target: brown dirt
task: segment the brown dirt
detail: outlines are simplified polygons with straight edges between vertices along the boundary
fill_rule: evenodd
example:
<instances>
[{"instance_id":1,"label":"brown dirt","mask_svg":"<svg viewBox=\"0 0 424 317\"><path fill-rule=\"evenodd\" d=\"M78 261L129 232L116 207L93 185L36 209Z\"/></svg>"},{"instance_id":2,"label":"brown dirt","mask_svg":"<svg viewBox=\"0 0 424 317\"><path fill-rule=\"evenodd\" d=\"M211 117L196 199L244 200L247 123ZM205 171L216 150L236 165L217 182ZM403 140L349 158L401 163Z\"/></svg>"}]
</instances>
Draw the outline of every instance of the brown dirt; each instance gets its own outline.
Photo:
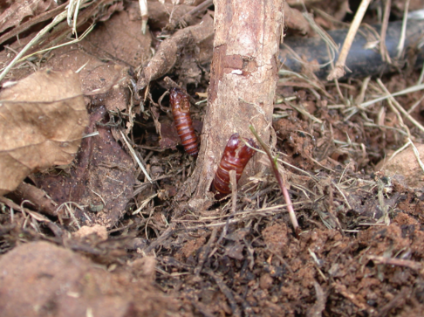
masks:
<instances>
[{"instance_id":1,"label":"brown dirt","mask_svg":"<svg viewBox=\"0 0 424 317\"><path fill-rule=\"evenodd\" d=\"M186 44L183 29L179 35L173 65L166 65L168 78L159 77L137 96L137 80L146 83L143 70L162 40L158 26L164 27L193 8L186 5L172 16L172 5L167 3L166 10L155 4L150 32L141 35L137 2L102 8L103 20L83 41L38 56L13 69L2 83L23 78L38 69L78 70L85 101L89 104L90 124L86 132L100 132L97 136L84 139L73 165L36 172L28 177L27 182L42 188L56 210L47 212L25 200L29 197L18 190L0 201L0 309L2 316L381 316L420 316L424 308L424 201L423 172L411 147L400 153L382 168L386 158L407 143L407 129L423 160L424 133L384 101L360 110L354 104L361 92L362 78L340 83L340 94L334 84L312 78L308 83L294 76L276 88L271 148L285 177L301 230L299 236L294 233L277 181L268 169L252 177L239 187L235 208L231 200L215 201L201 207L181 194L181 189L193 171L196 161L184 153L172 123L167 93L171 85L182 84L197 104L191 106L196 132L200 132L204 114L212 43L208 32L196 35L200 42ZM323 1L306 5L311 11L326 7L335 20L330 23L317 12L316 21L323 28L335 28L348 11L347 1ZM401 71L381 77L388 91L394 92L413 86L418 80L421 70ZM411 116L420 123L424 123L424 105L420 91L395 98L406 110L419 101ZM295 16L286 34L307 33L303 17ZM364 96L366 102L384 94L373 77ZM36 24L33 32L26 32L20 40L7 42L11 49L18 50L39 30ZM151 178L151 183L134 159L126 142L130 144ZM0 64L5 65L15 56L2 46ZM393 15L401 16L405 1L392 1ZM211 20L211 12L203 12L188 24L195 27L202 18ZM292 7L290 14L301 14L296 1L287 1ZM371 9L366 22L375 23L375 9ZM414 8L424 5L421 1L410 1ZM15 25L27 19L14 16ZM120 131L128 137L125 142Z\"/></svg>"}]
</instances>

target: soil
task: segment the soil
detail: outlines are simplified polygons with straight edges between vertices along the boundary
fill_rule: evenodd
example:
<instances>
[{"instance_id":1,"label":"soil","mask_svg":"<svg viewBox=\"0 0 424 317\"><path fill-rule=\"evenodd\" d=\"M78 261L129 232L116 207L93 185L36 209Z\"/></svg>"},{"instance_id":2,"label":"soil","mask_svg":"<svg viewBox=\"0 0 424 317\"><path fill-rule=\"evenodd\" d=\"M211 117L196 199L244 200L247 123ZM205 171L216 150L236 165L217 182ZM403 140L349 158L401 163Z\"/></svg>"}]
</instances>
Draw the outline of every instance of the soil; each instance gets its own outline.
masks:
<instances>
[{"instance_id":1,"label":"soil","mask_svg":"<svg viewBox=\"0 0 424 317\"><path fill-rule=\"evenodd\" d=\"M288 188L300 230L294 231L282 193L265 154L258 162L264 166L263 171L239 183L235 202L230 198L198 204L190 198L185 187L197 161L185 153L172 122L168 91L174 84L183 87L191 98L191 113L196 133L200 133L205 112L212 48L211 29L203 29L213 14L213 5L186 23L180 19L194 7L182 5L172 16L173 4L151 6L152 23L148 32L142 35L137 2L102 2L105 6L96 13L97 25L84 40L35 56L12 69L2 83L17 81L40 69L55 72L70 70L78 71L90 121L85 134L99 133L84 139L72 165L34 171L25 180L31 191L42 189L43 193L31 199L19 189L0 199L0 309L2 316L234 316L420 316L424 307L424 172L420 163L424 161L424 107L421 90L394 98L415 119L416 124L397 108L394 101L380 101L363 108L357 105L384 95L383 85L392 93L417 85L423 70L400 67L394 72L369 79L353 78L335 83L311 77L306 81L293 76L280 81L276 90L270 147ZM315 12L315 22L328 31L352 19L346 1L321 0L307 5L307 10ZM18 51L38 32L40 25L34 22L18 42L10 38L0 49L0 64L7 65ZM296 1L288 1L292 18L285 36L311 36ZM148 63L163 40L180 31L176 43L168 43L175 62L155 67ZM368 24L378 23L377 7L382 3L374 1L365 16ZM405 1L391 1L392 18L401 19ZM182 41L184 27L193 27L195 43ZM15 17L8 22L16 27L32 19ZM424 1L411 1L409 11L424 7ZM45 4L32 13L32 18L49 11ZM321 14L324 7L333 20ZM79 31L88 28L85 22Z\"/></svg>"}]
</instances>

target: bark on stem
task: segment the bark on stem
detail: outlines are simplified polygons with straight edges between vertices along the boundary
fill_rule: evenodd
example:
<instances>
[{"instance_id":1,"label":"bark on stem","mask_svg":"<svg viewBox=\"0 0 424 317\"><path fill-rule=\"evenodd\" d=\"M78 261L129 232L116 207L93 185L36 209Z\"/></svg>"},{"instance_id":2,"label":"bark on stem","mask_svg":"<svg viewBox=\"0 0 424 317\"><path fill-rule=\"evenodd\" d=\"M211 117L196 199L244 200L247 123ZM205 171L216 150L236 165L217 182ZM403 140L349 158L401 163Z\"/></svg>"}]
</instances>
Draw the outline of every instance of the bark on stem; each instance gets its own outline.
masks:
<instances>
[{"instance_id":1,"label":"bark on stem","mask_svg":"<svg viewBox=\"0 0 424 317\"><path fill-rule=\"evenodd\" d=\"M200 199L204 198L210 187L216 168L229 137L234 133L238 132L240 136L250 138L249 124L253 124L263 140L268 141L270 133L269 129L272 118L274 93L277 80L278 63L277 54L282 33L283 11L283 0L215 0L215 27L214 52L211 69L211 79L208 94L208 103L201 140L201 146L196 168L190 181L190 187L195 189L195 198ZM245 170L246 174L252 176L258 169L257 158L249 163Z\"/></svg>"}]
</instances>

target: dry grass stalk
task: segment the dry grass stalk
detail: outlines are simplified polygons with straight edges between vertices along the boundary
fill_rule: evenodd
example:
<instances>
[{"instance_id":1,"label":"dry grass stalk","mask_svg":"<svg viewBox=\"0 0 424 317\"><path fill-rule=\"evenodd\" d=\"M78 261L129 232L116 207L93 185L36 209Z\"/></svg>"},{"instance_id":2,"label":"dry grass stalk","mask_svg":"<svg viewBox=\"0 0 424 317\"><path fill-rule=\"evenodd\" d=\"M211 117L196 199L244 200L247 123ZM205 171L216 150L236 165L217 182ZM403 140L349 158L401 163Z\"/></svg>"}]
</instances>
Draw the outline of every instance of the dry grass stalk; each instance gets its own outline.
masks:
<instances>
[{"instance_id":1,"label":"dry grass stalk","mask_svg":"<svg viewBox=\"0 0 424 317\"><path fill-rule=\"evenodd\" d=\"M398 50L397 58L400 59L404 49L405 36L406 32L406 27L407 25L409 8L410 0L406 0L402 25L401 37L400 37L398 46L397 50Z\"/></svg>"},{"instance_id":2,"label":"dry grass stalk","mask_svg":"<svg viewBox=\"0 0 424 317\"><path fill-rule=\"evenodd\" d=\"M377 79L377 82L384 91L388 96L393 103L394 107L414 125L420 130L423 132L424 132L424 127L407 112L393 97L395 96L389 92L382 82L381 79Z\"/></svg>"},{"instance_id":3,"label":"dry grass stalk","mask_svg":"<svg viewBox=\"0 0 424 317\"><path fill-rule=\"evenodd\" d=\"M19 63L33 56L41 54L62 47L70 45L75 44L81 41L93 30L95 25L93 24L92 24L84 31L82 35L71 41L41 50L35 52L25 56L16 61L16 63ZM78 73L78 71L75 72Z\"/></svg>"},{"instance_id":4,"label":"dry grass stalk","mask_svg":"<svg viewBox=\"0 0 424 317\"><path fill-rule=\"evenodd\" d=\"M142 34L145 34L147 29L148 13L148 11L147 0L139 0L140 11L142 22L141 26L141 30Z\"/></svg>"},{"instance_id":5,"label":"dry grass stalk","mask_svg":"<svg viewBox=\"0 0 424 317\"><path fill-rule=\"evenodd\" d=\"M383 21L381 29L380 40L380 53L383 61L386 62L391 63L391 59L386 46L386 36L388 25L390 13L391 0L386 0L384 10Z\"/></svg>"},{"instance_id":6,"label":"dry grass stalk","mask_svg":"<svg viewBox=\"0 0 424 317\"><path fill-rule=\"evenodd\" d=\"M142 163L138 157L137 154L133 148L130 144L125 135L121 130L120 133L127 146L129 150L131 155L143 172L147 180L151 183L152 183L152 179Z\"/></svg>"},{"instance_id":7,"label":"dry grass stalk","mask_svg":"<svg viewBox=\"0 0 424 317\"><path fill-rule=\"evenodd\" d=\"M297 236L300 232L300 228L298 224L294 209L286 186L284 183L283 179L279 173L277 164L275 160L272 156L267 146L263 142L257 133L253 126L249 126L252 132L266 153L268 157L271 162L273 171L279 185L281 191L284 197L287 204L287 207L292 224Z\"/></svg>"},{"instance_id":8,"label":"dry grass stalk","mask_svg":"<svg viewBox=\"0 0 424 317\"><path fill-rule=\"evenodd\" d=\"M353 20L350 27L344 43L334 69L330 73L326 79L330 81L334 79L337 79L345 75L346 60L350 50L350 48L367 9L371 0L362 0Z\"/></svg>"},{"instance_id":9,"label":"dry grass stalk","mask_svg":"<svg viewBox=\"0 0 424 317\"><path fill-rule=\"evenodd\" d=\"M401 123L401 127L406 131L408 135L406 144L400 148L400 149L393 153L388 162L394 158L397 154L404 150L407 146L411 145L413 149L414 154L421 168L424 173L424 165L420 158L418 151L415 146L411 139L411 136L408 128L403 122L402 118L400 114L401 113L411 122L419 129L424 132L424 127L409 114L394 98L393 96L389 96L388 103L391 107L393 112L397 114L399 122ZM386 94L390 95L389 91L385 86L379 78L377 81L380 86Z\"/></svg>"},{"instance_id":10,"label":"dry grass stalk","mask_svg":"<svg viewBox=\"0 0 424 317\"><path fill-rule=\"evenodd\" d=\"M0 81L4 79L7 74L12 68L21 58L27 51L41 39L44 35L48 34L51 30L65 19L67 15L67 14L66 10L55 17L51 23L44 28L39 32L37 34L15 57L9 64L2 72L0 75Z\"/></svg>"},{"instance_id":11,"label":"dry grass stalk","mask_svg":"<svg viewBox=\"0 0 424 317\"><path fill-rule=\"evenodd\" d=\"M230 170L229 173L231 187L232 193L232 205L231 212L233 215L236 211L237 199L237 186L236 171L234 170Z\"/></svg>"},{"instance_id":12,"label":"dry grass stalk","mask_svg":"<svg viewBox=\"0 0 424 317\"><path fill-rule=\"evenodd\" d=\"M351 117L355 114L360 110L364 110L370 106L376 103L387 99L390 97L394 97L411 93L422 90L424 89L424 84L417 84L413 86L412 86L400 91L393 93L389 93L386 95L364 102L356 107L347 109L346 112L350 112L345 119L346 120Z\"/></svg>"}]
</instances>

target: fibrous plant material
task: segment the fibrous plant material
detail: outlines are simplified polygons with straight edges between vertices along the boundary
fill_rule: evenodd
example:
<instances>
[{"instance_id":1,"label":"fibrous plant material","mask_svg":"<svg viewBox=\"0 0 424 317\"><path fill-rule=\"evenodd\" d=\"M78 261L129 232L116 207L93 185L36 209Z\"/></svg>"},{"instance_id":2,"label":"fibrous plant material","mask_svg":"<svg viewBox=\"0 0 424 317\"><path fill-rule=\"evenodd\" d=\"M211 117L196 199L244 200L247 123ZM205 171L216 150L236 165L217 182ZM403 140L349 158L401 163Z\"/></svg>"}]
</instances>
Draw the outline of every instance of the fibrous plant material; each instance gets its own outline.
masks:
<instances>
[{"instance_id":1,"label":"fibrous plant material","mask_svg":"<svg viewBox=\"0 0 424 317\"><path fill-rule=\"evenodd\" d=\"M0 180L0 196L15 189L27 175L33 171L47 168L53 165L65 165L71 163L80 144L84 129L88 122L88 117L81 89L78 75L71 71L60 73L46 70L38 72L20 81L16 85L2 91L0 95L0 134L2 138L0 145L0 172L2 176Z\"/></svg>"}]
</instances>

